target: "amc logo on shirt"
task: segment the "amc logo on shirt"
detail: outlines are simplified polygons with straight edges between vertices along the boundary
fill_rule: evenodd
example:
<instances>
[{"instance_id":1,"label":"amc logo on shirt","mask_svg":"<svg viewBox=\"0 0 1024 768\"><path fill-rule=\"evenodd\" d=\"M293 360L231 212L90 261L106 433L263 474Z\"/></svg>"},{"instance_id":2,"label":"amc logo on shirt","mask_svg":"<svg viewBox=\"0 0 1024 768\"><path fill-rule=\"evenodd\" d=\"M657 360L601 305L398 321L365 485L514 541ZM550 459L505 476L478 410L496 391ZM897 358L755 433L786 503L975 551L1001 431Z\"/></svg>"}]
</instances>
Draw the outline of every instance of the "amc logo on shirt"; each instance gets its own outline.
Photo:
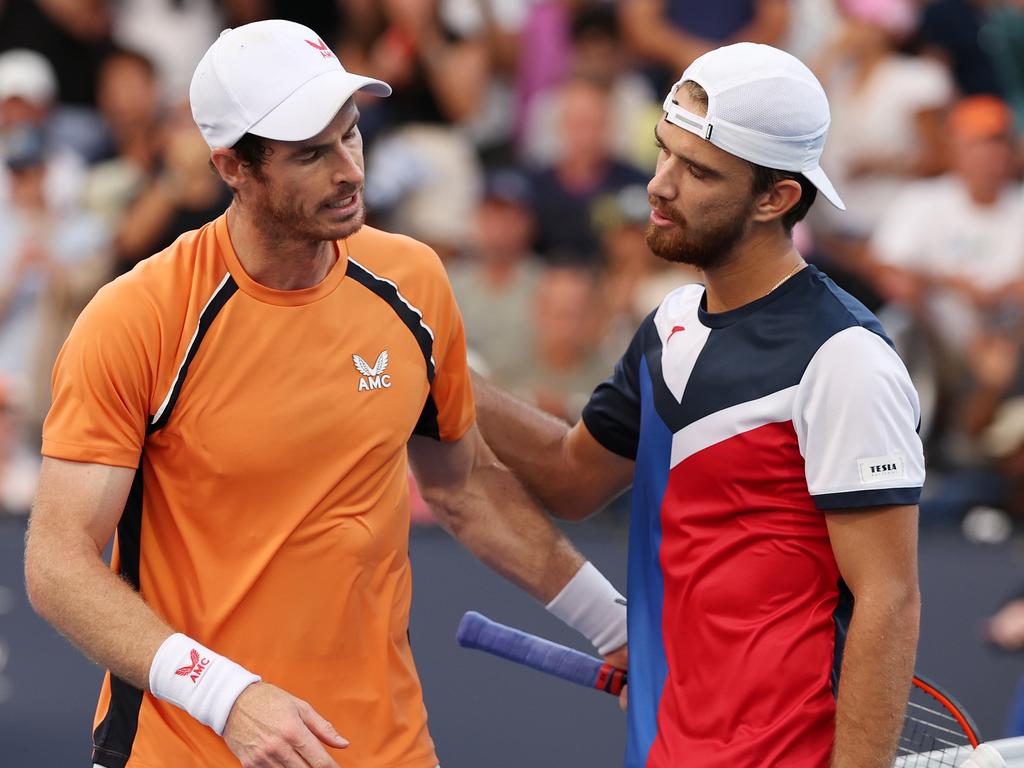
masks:
<instances>
[{"instance_id":1,"label":"amc logo on shirt","mask_svg":"<svg viewBox=\"0 0 1024 768\"><path fill-rule=\"evenodd\" d=\"M389 363L389 354L386 348L378 356L372 368L360 355L354 354L353 361L356 369L361 375L358 386L358 391L366 391L391 387L391 374L383 374Z\"/></svg>"}]
</instances>

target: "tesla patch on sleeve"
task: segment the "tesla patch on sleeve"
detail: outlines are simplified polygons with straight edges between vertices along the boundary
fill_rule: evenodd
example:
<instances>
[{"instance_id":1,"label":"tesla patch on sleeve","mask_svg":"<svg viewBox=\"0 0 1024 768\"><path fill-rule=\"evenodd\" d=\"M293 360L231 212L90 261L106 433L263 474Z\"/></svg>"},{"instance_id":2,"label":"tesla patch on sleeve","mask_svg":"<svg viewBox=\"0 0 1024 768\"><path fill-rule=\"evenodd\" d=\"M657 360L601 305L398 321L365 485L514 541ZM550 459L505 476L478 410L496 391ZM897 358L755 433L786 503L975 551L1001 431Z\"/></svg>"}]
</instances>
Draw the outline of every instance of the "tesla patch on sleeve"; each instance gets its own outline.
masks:
<instances>
[{"instance_id":1,"label":"tesla patch on sleeve","mask_svg":"<svg viewBox=\"0 0 1024 768\"><path fill-rule=\"evenodd\" d=\"M861 484L869 484L885 480L900 479L907 479L905 462L902 456L885 456L868 458L858 460L860 479Z\"/></svg>"}]
</instances>

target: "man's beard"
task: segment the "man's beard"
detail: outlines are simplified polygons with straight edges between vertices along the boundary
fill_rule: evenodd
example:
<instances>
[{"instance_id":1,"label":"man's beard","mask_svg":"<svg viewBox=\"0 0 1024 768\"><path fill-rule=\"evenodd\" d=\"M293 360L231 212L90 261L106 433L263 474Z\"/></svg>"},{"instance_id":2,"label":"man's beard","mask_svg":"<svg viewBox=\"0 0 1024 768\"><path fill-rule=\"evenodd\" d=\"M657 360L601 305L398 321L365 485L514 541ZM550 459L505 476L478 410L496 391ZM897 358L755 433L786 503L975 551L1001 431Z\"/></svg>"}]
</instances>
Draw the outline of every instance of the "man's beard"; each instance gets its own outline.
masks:
<instances>
[{"instance_id":1,"label":"man's beard","mask_svg":"<svg viewBox=\"0 0 1024 768\"><path fill-rule=\"evenodd\" d=\"M290 240L323 241L343 239L353 234L361 228L365 220L365 206L361 187L348 193L359 192L359 209L344 222L328 224L317 219L315 215L304 215L299 209L288 206L288 196L274 193L267 181L260 183L258 192L249 196L245 202L252 208L257 221L277 238ZM336 199L348 195L337 195Z\"/></svg>"},{"instance_id":2,"label":"man's beard","mask_svg":"<svg viewBox=\"0 0 1024 768\"><path fill-rule=\"evenodd\" d=\"M711 269L724 263L735 246L746 235L752 203L723 222L695 232L676 211L655 205L657 201L652 199L651 204L662 215L674 222L678 227L667 231L649 222L645 235L647 245L654 254L666 261L690 265L702 270Z\"/></svg>"}]
</instances>

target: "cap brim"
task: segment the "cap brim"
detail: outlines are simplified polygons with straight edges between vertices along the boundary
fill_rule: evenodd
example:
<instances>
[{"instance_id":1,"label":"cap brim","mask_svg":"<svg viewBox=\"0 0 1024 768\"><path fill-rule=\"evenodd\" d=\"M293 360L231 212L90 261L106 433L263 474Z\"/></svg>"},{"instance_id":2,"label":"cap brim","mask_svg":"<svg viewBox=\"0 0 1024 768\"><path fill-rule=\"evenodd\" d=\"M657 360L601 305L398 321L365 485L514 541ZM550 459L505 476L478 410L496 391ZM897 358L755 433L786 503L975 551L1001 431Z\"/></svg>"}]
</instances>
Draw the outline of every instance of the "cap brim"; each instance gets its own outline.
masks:
<instances>
[{"instance_id":1,"label":"cap brim","mask_svg":"<svg viewBox=\"0 0 1024 768\"><path fill-rule=\"evenodd\" d=\"M383 81L338 70L325 73L307 82L276 107L268 114L249 128L248 132L265 138L283 141L301 141L313 137L324 129L353 94L363 89L374 95L385 97L391 94L391 87Z\"/></svg>"},{"instance_id":2,"label":"cap brim","mask_svg":"<svg viewBox=\"0 0 1024 768\"><path fill-rule=\"evenodd\" d=\"M831 182L828 178L823 170L819 166L811 171L805 171L803 174L833 206L842 211L846 210L845 204L842 200Z\"/></svg>"}]
</instances>

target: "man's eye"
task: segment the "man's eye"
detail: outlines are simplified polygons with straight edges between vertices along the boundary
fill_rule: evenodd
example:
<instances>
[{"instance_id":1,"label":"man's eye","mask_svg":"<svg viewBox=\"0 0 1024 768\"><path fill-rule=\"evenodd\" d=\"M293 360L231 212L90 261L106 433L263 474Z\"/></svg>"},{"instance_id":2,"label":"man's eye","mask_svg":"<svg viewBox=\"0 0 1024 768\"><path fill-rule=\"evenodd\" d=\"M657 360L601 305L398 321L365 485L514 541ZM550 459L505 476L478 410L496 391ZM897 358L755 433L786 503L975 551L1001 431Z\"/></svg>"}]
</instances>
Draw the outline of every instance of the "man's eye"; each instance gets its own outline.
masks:
<instances>
[{"instance_id":1,"label":"man's eye","mask_svg":"<svg viewBox=\"0 0 1024 768\"><path fill-rule=\"evenodd\" d=\"M688 165L689 170L692 176L696 178L700 179L704 178L705 174L698 168L692 165Z\"/></svg>"}]
</instances>

